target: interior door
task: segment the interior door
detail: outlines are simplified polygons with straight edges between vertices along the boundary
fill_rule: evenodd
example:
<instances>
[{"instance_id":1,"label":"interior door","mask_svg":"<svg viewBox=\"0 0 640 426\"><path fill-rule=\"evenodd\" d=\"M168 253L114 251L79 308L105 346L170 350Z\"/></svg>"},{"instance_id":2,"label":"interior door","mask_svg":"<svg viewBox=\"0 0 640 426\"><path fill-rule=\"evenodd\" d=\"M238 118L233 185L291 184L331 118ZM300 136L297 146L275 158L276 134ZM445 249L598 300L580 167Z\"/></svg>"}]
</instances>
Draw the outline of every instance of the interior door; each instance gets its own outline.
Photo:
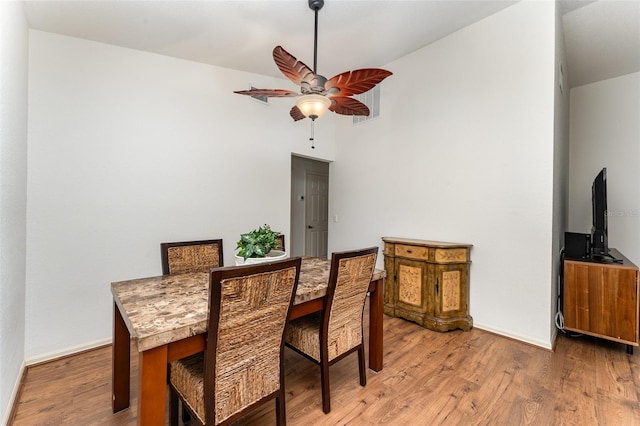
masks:
<instances>
[{"instance_id":1,"label":"interior door","mask_svg":"<svg viewBox=\"0 0 640 426\"><path fill-rule=\"evenodd\" d=\"M305 203L305 255L326 258L327 256L328 234L328 176L324 174L309 172L306 174Z\"/></svg>"}]
</instances>

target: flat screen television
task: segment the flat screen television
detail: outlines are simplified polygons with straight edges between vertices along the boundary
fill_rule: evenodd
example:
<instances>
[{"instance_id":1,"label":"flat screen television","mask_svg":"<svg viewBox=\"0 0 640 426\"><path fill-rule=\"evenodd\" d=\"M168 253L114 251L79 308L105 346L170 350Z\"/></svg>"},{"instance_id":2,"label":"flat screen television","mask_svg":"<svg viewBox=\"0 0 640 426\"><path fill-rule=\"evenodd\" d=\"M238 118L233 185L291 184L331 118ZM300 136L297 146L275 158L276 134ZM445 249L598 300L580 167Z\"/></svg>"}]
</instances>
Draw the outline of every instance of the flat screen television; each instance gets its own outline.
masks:
<instances>
[{"instance_id":1,"label":"flat screen television","mask_svg":"<svg viewBox=\"0 0 640 426\"><path fill-rule=\"evenodd\" d=\"M607 185L606 168L603 168L595 178L592 185L592 228L591 232L592 236L592 255L597 256L607 256L609 253L608 243L607 200Z\"/></svg>"}]
</instances>

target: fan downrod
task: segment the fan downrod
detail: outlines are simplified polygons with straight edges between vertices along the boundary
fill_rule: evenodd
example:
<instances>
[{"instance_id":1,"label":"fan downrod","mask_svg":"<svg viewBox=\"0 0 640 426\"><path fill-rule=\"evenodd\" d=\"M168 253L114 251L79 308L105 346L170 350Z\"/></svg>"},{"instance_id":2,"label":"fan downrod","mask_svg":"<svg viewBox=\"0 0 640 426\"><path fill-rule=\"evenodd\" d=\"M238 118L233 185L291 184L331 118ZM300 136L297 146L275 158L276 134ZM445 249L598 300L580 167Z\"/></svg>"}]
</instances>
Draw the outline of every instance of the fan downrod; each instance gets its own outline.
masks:
<instances>
[{"instance_id":1,"label":"fan downrod","mask_svg":"<svg viewBox=\"0 0 640 426\"><path fill-rule=\"evenodd\" d=\"M315 11L318 10L322 9L322 8L324 4L324 0L308 0L308 4L310 9Z\"/></svg>"}]
</instances>

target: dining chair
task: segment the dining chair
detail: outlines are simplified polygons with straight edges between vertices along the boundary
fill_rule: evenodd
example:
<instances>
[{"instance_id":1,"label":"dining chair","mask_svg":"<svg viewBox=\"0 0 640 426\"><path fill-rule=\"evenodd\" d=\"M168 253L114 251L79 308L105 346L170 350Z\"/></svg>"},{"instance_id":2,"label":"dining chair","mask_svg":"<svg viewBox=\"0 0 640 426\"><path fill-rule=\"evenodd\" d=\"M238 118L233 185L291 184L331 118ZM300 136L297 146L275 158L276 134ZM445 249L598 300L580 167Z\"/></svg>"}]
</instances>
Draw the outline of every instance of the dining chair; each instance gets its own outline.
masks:
<instances>
[{"instance_id":1,"label":"dining chair","mask_svg":"<svg viewBox=\"0 0 640 426\"><path fill-rule=\"evenodd\" d=\"M285 236L284 234L280 234L277 238L278 241L280 246L279 250L286 251L285 246Z\"/></svg>"},{"instance_id":2,"label":"dining chair","mask_svg":"<svg viewBox=\"0 0 640 426\"><path fill-rule=\"evenodd\" d=\"M208 334L205 351L170 363L170 413L172 426L178 424L179 400L203 424L214 425L227 424L236 420L264 403L275 399L277 425L286 425L283 361L284 357L284 330L297 288L302 258L298 257L275 262L237 267L215 268L210 273Z\"/></svg>"},{"instance_id":3,"label":"dining chair","mask_svg":"<svg viewBox=\"0 0 640 426\"><path fill-rule=\"evenodd\" d=\"M210 268L223 266L223 244L222 239L209 240L161 243L161 252L162 274L167 275L194 272L208 272Z\"/></svg>"},{"instance_id":4,"label":"dining chair","mask_svg":"<svg viewBox=\"0 0 640 426\"><path fill-rule=\"evenodd\" d=\"M363 315L366 297L375 266L378 248L372 247L365 249L342 252L332 254L331 265L324 312L318 312L290 321L285 332L285 341L287 346L293 349L320 366L323 413L330 413L330 393L329 366L357 350L360 381L361 386L366 386L366 376L363 333Z\"/></svg>"}]
</instances>

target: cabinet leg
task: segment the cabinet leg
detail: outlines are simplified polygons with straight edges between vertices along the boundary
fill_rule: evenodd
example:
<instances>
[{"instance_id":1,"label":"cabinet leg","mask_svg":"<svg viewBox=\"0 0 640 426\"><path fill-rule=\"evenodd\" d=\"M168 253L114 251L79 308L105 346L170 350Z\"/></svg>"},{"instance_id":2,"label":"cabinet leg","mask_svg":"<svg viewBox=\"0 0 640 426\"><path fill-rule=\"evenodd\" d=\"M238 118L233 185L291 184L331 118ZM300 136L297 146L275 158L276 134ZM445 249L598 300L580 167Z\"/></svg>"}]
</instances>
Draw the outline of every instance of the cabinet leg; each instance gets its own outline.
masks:
<instances>
[{"instance_id":1,"label":"cabinet leg","mask_svg":"<svg viewBox=\"0 0 640 426\"><path fill-rule=\"evenodd\" d=\"M627 345L627 349L626 350L627 354L632 355L633 355L633 346L631 345Z\"/></svg>"}]
</instances>

